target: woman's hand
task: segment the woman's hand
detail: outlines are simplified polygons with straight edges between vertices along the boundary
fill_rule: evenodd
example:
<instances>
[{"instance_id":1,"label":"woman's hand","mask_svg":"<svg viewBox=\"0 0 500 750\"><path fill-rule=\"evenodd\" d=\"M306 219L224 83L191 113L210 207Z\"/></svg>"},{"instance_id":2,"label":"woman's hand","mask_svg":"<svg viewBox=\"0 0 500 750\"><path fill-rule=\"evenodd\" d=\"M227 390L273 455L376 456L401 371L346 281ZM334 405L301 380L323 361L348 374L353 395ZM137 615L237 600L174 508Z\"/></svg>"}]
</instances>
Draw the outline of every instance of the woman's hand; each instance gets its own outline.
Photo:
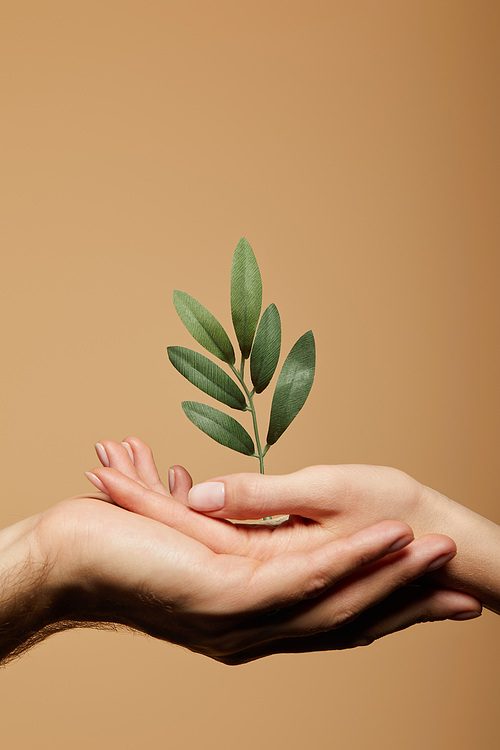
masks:
<instances>
[{"instance_id":1,"label":"woman's hand","mask_svg":"<svg viewBox=\"0 0 500 750\"><path fill-rule=\"evenodd\" d=\"M293 540L297 542L304 531L323 541L326 534L347 534L388 517L409 523L417 537L433 532L448 535L455 540L458 550L457 557L425 580L433 584L464 591L480 599L485 606L500 614L500 526L417 481L401 471L387 467L360 465L336 466L313 466L286 476L265 476L244 474L220 477L192 488L185 502L192 508L209 514L213 517L228 516L235 519L280 513L289 513ZM308 522L304 530L300 530L304 521Z\"/></svg>"}]
</instances>

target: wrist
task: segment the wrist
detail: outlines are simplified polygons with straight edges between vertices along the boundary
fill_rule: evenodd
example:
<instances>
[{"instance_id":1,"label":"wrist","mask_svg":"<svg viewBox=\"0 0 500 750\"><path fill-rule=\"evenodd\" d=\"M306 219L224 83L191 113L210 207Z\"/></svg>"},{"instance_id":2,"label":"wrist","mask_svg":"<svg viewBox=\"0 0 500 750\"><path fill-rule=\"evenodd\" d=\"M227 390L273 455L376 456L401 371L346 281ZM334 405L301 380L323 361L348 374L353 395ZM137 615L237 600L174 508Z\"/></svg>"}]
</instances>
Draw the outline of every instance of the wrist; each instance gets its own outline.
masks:
<instances>
[{"instance_id":1,"label":"wrist","mask_svg":"<svg viewBox=\"0 0 500 750\"><path fill-rule=\"evenodd\" d=\"M500 526L427 486L423 486L419 510L413 527L416 535L423 533L441 533L450 536L457 544L457 554L455 558L432 575L432 580L440 585L466 592L479 598L486 607L500 614Z\"/></svg>"},{"instance_id":2,"label":"wrist","mask_svg":"<svg viewBox=\"0 0 500 750\"><path fill-rule=\"evenodd\" d=\"M116 560L108 554L109 540L103 538L98 518L103 502L85 498L65 500L52 507L43 514L37 529L37 542L41 558L45 560L48 572L43 588L46 618L52 633L79 626L104 625L112 623L133 626L134 619L130 617L130 592L125 584L122 570ZM123 568L126 569L126 562L122 561Z\"/></svg>"},{"instance_id":3,"label":"wrist","mask_svg":"<svg viewBox=\"0 0 500 750\"><path fill-rule=\"evenodd\" d=\"M97 596L95 576L92 565L86 526L73 511L69 506L70 501L64 501L57 504L42 514L35 530L35 546L47 572L41 590L45 607L44 619L53 629L58 631L74 627L79 623L98 621L96 600Z\"/></svg>"},{"instance_id":4,"label":"wrist","mask_svg":"<svg viewBox=\"0 0 500 750\"><path fill-rule=\"evenodd\" d=\"M13 657L44 637L42 633L54 622L54 592L49 582L51 571L50 563L39 544L37 531L41 516L33 516L0 531L0 662Z\"/></svg>"}]
</instances>

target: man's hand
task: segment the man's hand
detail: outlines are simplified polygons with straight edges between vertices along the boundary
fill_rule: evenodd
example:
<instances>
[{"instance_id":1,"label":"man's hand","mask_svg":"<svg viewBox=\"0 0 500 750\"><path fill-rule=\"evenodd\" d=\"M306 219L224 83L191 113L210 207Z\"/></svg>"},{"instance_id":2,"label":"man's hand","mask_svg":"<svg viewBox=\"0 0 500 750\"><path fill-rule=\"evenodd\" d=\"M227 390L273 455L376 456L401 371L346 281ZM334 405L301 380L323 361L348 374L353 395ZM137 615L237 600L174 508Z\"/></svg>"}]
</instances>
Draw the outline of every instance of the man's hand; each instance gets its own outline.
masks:
<instances>
[{"instance_id":1,"label":"man's hand","mask_svg":"<svg viewBox=\"0 0 500 750\"><path fill-rule=\"evenodd\" d=\"M78 497L63 502L0 533L2 572L0 636L0 659L5 660L52 633L80 625L117 623L181 645L227 663L239 663L278 651L309 649L333 643L345 647L367 639L354 629L349 639L346 631L340 639L325 634L340 627L434 565L455 555L454 543L446 537L433 536L425 546L408 550L413 534L405 523L390 520L306 551L281 553L264 561L248 556L216 553L198 541L152 519L137 515L95 497ZM297 645L295 638L307 634L306 641ZM384 559L394 561L384 573Z\"/></svg>"}]
</instances>

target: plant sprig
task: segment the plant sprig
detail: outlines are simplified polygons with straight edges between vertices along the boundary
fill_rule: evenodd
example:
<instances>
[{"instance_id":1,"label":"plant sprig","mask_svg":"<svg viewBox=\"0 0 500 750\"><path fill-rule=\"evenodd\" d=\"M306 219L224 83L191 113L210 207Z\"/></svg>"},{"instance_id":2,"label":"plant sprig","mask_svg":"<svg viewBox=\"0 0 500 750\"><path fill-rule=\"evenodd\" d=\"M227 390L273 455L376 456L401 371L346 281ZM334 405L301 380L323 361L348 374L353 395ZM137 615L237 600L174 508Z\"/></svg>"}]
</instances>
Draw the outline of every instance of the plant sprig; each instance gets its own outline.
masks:
<instances>
[{"instance_id":1,"label":"plant sprig","mask_svg":"<svg viewBox=\"0 0 500 750\"><path fill-rule=\"evenodd\" d=\"M188 294L177 289L173 294L174 306L185 327L199 344L230 368L232 378L220 366L205 356L193 350L178 346L168 346L167 352L172 365L190 382L211 397L231 408L251 412L254 437L233 417L211 406L195 401L182 401L182 407L187 417L201 430L222 445L259 460L260 473L264 473L264 458L269 449L281 436L302 408L312 387L315 371L315 342L311 329L303 334L294 345L284 362L277 380L272 400L266 444L262 446L258 426L254 398L268 387L276 371L281 351L281 321L276 305L270 303L261 316L262 302L262 283L260 271L252 249L246 238L241 238L234 252L231 270L231 315L241 357L237 368L235 351L227 333L219 322L203 305ZM245 363L250 360L250 386L245 379Z\"/></svg>"}]
</instances>

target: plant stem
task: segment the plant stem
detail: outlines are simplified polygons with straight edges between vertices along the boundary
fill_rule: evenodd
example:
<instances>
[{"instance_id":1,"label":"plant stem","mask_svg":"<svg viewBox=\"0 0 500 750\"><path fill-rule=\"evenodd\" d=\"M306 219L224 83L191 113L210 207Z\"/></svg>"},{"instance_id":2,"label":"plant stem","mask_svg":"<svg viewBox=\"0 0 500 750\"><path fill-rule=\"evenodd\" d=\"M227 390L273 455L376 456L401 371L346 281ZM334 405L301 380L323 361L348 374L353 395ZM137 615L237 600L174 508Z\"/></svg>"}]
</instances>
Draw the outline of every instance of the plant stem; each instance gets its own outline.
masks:
<instances>
[{"instance_id":1,"label":"plant stem","mask_svg":"<svg viewBox=\"0 0 500 750\"><path fill-rule=\"evenodd\" d=\"M252 415L253 424L257 451L257 455L259 462L260 473L264 475L264 456L267 451L268 445L263 451L261 446L257 420L256 412L253 400L254 391L250 392L244 381L244 375L245 361L242 356L241 367L240 372L232 365L230 365L233 372L238 379L244 390L248 400L248 405Z\"/></svg>"}]
</instances>

